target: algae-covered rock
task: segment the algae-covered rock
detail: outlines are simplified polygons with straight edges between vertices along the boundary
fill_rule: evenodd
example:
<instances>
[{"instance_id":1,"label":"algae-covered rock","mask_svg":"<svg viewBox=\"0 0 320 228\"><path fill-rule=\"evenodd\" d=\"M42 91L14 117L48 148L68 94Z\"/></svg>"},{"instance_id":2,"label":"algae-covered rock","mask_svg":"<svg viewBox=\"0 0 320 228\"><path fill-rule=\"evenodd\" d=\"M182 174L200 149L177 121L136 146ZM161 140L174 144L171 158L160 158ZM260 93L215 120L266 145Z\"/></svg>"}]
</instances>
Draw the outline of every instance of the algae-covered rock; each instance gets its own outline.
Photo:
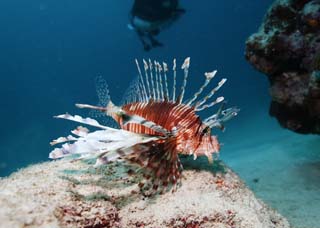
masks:
<instances>
[{"instance_id":1,"label":"algae-covered rock","mask_svg":"<svg viewBox=\"0 0 320 228\"><path fill-rule=\"evenodd\" d=\"M289 227L287 220L256 198L252 192L248 189L235 173L223 165L207 166L201 165L201 171L196 167L188 167L188 160L185 164L186 169L183 173L182 185L175 192L167 191L166 193L149 196L140 192L138 187L139 175L127 175L128 167L118 163L99 168L93 168L83 162L72 162L65 160L59 160L30 166L0 180L0 227L7 227L235 227L256 228Z\"/></svg>"}]
</instances>

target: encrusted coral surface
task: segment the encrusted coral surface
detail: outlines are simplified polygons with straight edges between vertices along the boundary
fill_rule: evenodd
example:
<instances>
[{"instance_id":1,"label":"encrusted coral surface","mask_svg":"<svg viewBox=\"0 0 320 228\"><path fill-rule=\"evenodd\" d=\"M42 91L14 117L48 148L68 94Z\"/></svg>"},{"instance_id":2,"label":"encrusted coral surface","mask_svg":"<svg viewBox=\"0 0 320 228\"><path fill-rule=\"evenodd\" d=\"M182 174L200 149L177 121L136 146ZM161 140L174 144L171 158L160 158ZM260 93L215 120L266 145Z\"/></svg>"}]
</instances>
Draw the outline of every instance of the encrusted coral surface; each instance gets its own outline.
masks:
<instances>
[{"instance_id":1,"label":"encrusted coral surface","mask_svg":"<svg viewBox=\"0 0 320 228\"><path fill-rule=\"evenodd\" d=\"M181 187L174 193L169 192L151 197L147 197L140 193L135 175L131 176L125 176L126 170L121 164L116 164L106 168L94 169L82 162L56 161L31 166L0 180L0 227L122 227L190 227L249 228L285 228L289 227L287 220L259 200L255 196L231 170L223 165L218 166L214 169L210 166L203 165L203 172L195 167L185 171Z\"/></svg>"},{"instance_id":2,"label":"encrusted coral surface","mask_svg":"<svg viewBox=\"0 0 320 228\"><path fill-rule=\"evenodd\" d=\"M258 32L249 37L246 44L246 58L255 68L267 75L271 84L270 93L272 97L272 102L270 108L270 114L278 119L282 126L299 133L320 133L320 0L276 0L268 11Z\"/></svg>"}]
</instances>

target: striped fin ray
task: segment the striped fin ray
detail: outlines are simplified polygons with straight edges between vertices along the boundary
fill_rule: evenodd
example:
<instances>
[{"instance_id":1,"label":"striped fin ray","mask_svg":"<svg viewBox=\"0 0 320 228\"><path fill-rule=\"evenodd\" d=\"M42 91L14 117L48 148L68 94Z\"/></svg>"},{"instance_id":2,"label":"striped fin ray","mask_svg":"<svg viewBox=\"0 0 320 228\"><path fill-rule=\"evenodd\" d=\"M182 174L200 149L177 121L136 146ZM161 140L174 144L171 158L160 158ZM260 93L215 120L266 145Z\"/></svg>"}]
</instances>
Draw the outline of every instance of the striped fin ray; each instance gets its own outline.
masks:
<instances>
[{"instance_id":1,"label":"striped fin ray","mask_svg":"<svg viewBox=\"0 0 320 228\"><path fill-rule=\"evenodd\" d=\"M180 104L182 103L184 97L186 85L187 84L187 80L189 71L190 61L190 57L189 57L185 59L183 65L181 67L182 70L184 70L184 76L183 83L181 87L181 91L179 96L178 97L176 102Z\"/></svg>"},{"instance_id":2,"label":"striped fin ray","mask_svg":"<svg viewBox=\"0 0 320 228\"><path fill-rule=\"evenodd\" d=\"M156 96L157 94L156 100L160 100L160 96L159 83L158 67L157 63L158 62L154 61L155 76L156 92Z\"/></svg>"},{"instance_id":3,"label":"striped fin ray","mask_svg":"<svg viewBox=\"0 0 320 228\"><path fill-rule=\"evenodd\" d=\"M143 99L143 100L147 102L149 99L146 88L144 82L142 74L139 63L137 59L135 59L135 61L138 71L139 75L139 79L140 83L139 84L141 88L142 91L141 91Z\"/></svg>"},{"instance_id":4,"label":"striped fin ray","mask_svg":"<svg viewBox=\"0 0 320 228\"><path fill-rule=\"evenodd\" d=\"M144 71L144 76L143 78L141 68L137 59L135 60L139 74L138 86L139 94L138 92L137 102L148 102L151 98L155 101L171 101L174 103L182 104L185 92L189 72L190 60L190 56L184 60L184 62L181 67L184 73L184 77L182 83L179 96L176 92L177 84L177 66L176 59L173 60L173 66L172 68L173 72L172 95L170 99L167 71L168 73L168 66L164 61L161 65L158 61L149 59L147 61L143 59ZM202 89L205 88L206 84Z\"/></svg>"},{"instance_id":5,"label":"striped fin ray","mask_svg":"<svg viewBox=\"0 0 320 228\"><path fill-rule=\"evenodd\" d=\"M151 121L149 121L140 116L136 115L130 115L123 113L121 116L123 120L123 125L129 124L130 123L139 124L151 129L155 131L156 132L160 133L167 137L172 135L171 132L162 127Z\"/></svg>"},{"instance_id":6,"label":"striped fin ray","mask_svg":"<svg viewBox=\"0 0 320 228\"><path fill-rule=\"evenodd\" d=\"M223 130L224 130L224 122L225 122L231 119L237 115L240 110L236 107L228 108L229 109L224 109L225 105L225 101L220 107L216 113L211 116L210 116L202 122L211 128L215 127L220 129Z\"/></svg>"},{"instance_id":7,"label":"striped fin ray","mask_svg":"<svg viewBox=\"0 0 320 228\"><path fill-rule=\"evenodd\" d=\"M115 105L110 101L106 107L101 107L85 104L76 104L76 107L81 108L85 108L90 109L99 110L112 117L116 120L117 118L121 119L122 125L126 125L130 123L142 125L164 135L164 136L168 137L172 135L172 133L164 128L151 121L149 121L142 117L137 115L130 115L128 114L123 110L119 107ZM92 119L88 118L84 120L79 116L72 117L72 116L66 114L64 115L57 116L57 118L62 118L72 120L74 121L83 123L102 128L109 128L99 124L98 122ZM146 105L144 104L138 103L140 104L135 104L138 105ZM134 109L137 107L135 106L132 108Z\"/></svg>"},{"instance_id":8,"label":"striped fin ray","mask_svg":"<svg viewBox=\"0 0 320 228\"><path fill-rule=\"evenodd\" d=\"M212 78L216 75L217 71L216 70L211 72L207 72L203 75L205 75L206 79L204 83L200 88L194 95L192 99L187 103L188 106L192 106L193 103L199 96L207 86L210 82Z\"/></svg>"},{"instance_id":9,"label":"striped fin ray","mask_svg":"<svg viewBox=\"0 0 320 228\"><path fill-rule=\"evenodd\" d=\"M218 97L217 99L210 103L194 109L196 110L194 111L201 111L211 107L223 101L224 101L224 97L220 96L222 97Z\"/></svg>"},{"instance_id":10,"label":"striped fin ray","mask_svg":"<svg viewBox=\"0 0 320 228\"><path fill-rule=\"evenodd\" d=\"M167 76L166 72L168 72L168 67L166 63L164 61L163 64L163 70L164 74L165 86L165 93L164 97L167 102L169 99L168 83Z\"/></svg>"},{"instance_id":11,"label":"striped fin ray","mask_svg":"<svg viewBox=\"0 0 320 228\"><path fill-rule=\"evenodd\" d=\"M164 89L163 82L162 78L163 78L162 74L163 70L161 65L158 61L157 63L159 75L160 92L160 98L163 102L164 98Z\"/></svg>"},{"instance_id":12,"label":"striped fin ray","mask_svg":"<svg viewBox=\"0 0 320 228\"><path fill-rule=\"evenodd\" d=\"M172 101L175 102L176 98L175 99L176 93L176 59L174 59L173 62L173 69L172 67L173 71L173 88L172 92L173 90L172 94L173 92L172 97Z\"/></svg>"},{"instance_id":13,"label":"striped fin ray","mask_svg":"<svg viewBox=\"0 0 320 228\"><path fill-rule=\"evenodd\" d=\"M218 119L218 118L221 114L224 109L225 105L225 102L223 102L222 105L221 105L216 113L206 118L203 122L203 124L204 122L207 126L210 121Z\"/></svg>"},{"instance_id":14,"label":"striped fin ray","mask_svg":"<svg viewBox=\"0 0 320 228\"><path fill-rule=\"evenodd\" d=\"M153 66L151 61L149 58L149 62L150 76L151 82L152 94L152 98L156 100L156 96L155 85L153 77Z\"/></svg>"},{"instance_id":15,"label":"striped fin ray","mask_svg":"<svg viewBox=\"0 0 320 228\"><path fill-rule=\"evenodd\" d=\"M144 69L145 74L145 78L147 86L148 92L148 97L150 98L154 97L151 95L153 95L151 91L149 82L148 69L148 67L149 69L148 64L145 59L143 59Z\"/></svg>"},{"instance_id":16,"label":"striped fin ray","mask_svg":"<svg viewBox=\"0 0 320 228\"><path fill-rule=\"evenodd\" d=\"M202 105L216 93L223 85L227 80L226 78L223 78L214 89L211 90L210 93L201 100L196 103L195 108L195 109L199 109L201 105Z\"/></svg>"}]
</instances>

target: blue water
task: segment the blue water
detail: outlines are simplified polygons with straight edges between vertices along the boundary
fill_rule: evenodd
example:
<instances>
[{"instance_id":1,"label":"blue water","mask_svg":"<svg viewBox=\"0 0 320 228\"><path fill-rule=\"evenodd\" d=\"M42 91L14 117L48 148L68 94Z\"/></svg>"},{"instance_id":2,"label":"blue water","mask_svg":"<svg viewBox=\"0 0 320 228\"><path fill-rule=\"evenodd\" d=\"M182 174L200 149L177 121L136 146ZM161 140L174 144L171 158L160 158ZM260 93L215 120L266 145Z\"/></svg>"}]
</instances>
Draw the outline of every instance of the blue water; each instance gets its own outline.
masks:
<instances>
[{"instance_id":1,"label":"blue water","mask_svg":"<svg viewBox=\"0 0 320 228\"><path fill-rule=\"evenodd\" d=\"M228 77L228 82L220 92L228 100L230 105L236 105L242 109L240 115L228 124L226 133L216 132L224 145L221 152L221 158L237 172L260 197L277 209L299 227L316 227L311 212L320 208L319 187L315 182L320 182L319 153L314 152L319 148L318 137L298 135L280 128L276 120L269 117L268 111L270 99L268 93L268 82L265 76L254 70L244 59L245 40L257 30L267 9L273 1L269 0L215 1L210 0L194 1L180 1L187 12L174 24L159 35L159 39L166 46L145 52L136 34L128 29L129 12L133 2L128 0L116 1L106 0L86 1L82 0L74 1L35 0L31 1L13 0L1 0L0 5L0 67L1 126L0 137L0 176L5 176L18 169L34 163L48 160L48 154L51 150L49 142L58 136L67 134L74 124L52 118L55 114L68 113L85 115L88 113L74 108L74 102L97 103L94 79L101 74L108 82L112 101L119 103L125 90L137 73L133 59L152 58L170 62L175 56L181 63L186 56L191 56L191 72L188 89L190 95L203 82L203 72L218 69L218 77ZM286 182L296 191L306 191L304 195L298 194L292 201L280 200L279 195ZM300 226L307 209L312 226ZM307 173L303 173L303 169L298 164L308 165ZM261 178L257 185L252 182L252 178ZM292 145L300 148L298 152L292 149ZM202 115L208 116L213 110L209 110ZM305 204L313 202L309 209ZM299 209L302 204L307 208Z\"/></svg>"}]
</instances>

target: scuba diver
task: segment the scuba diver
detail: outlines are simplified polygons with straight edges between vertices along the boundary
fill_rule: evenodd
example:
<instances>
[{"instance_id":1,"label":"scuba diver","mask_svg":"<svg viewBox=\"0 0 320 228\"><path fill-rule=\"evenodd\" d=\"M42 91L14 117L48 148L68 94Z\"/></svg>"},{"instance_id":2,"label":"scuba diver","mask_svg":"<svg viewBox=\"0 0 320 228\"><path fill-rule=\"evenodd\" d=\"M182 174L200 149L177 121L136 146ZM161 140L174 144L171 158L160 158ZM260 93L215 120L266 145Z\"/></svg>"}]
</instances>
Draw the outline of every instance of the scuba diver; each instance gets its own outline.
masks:
<instances>
[{"instance_id":1,"label":"scuba diver","mask_svg":"<svg viewBox=\"0 0 320 228\"><path fill-rule=\"evenodd\" d=\"M154 47L162 46L164 45L154 38L159 34L161 30L170 25L175 21L183 14L186 13L184 9L180 8L179 0L135 0L131 11L129 28L136 31L144 47L144 50L148 51Z\"/></svg>"}]
</instances>

